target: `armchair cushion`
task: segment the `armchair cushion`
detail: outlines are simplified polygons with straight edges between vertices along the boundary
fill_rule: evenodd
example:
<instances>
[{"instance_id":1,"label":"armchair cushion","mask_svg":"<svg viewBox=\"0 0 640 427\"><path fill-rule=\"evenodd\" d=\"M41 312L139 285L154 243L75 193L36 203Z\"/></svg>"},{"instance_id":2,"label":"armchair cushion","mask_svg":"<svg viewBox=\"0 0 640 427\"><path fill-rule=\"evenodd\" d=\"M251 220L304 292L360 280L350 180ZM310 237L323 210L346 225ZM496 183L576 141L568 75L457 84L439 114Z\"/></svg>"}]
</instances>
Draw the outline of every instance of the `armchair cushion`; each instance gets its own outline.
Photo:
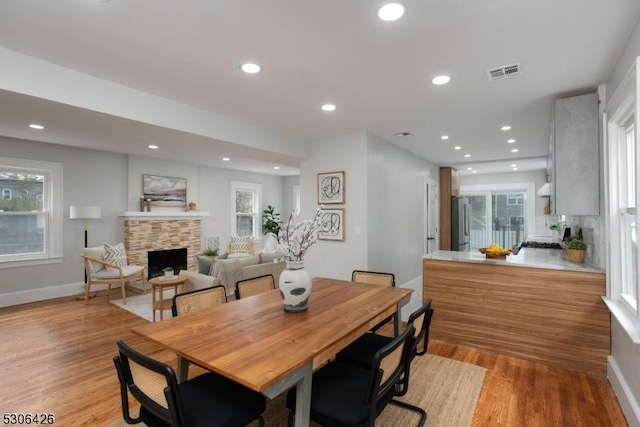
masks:
<instances>
[{"instance_id":1,"label":"armchair cushion","mask_svg":"<svg viewBox=\"0 0 640 427\"><path fill-rule=\"evenodd\" d=\"M113 268L107 268L91 275L95 279L114 279L120 277L120 273L119 269ZM137 265L126 265L119 268L122 270L122 276L127 277L142 271L145 267Z\"/></svg>"},{"instance_id":2,"label":"armchair cushion","mask_svg":"<svg viewBox=\"0 0 640 427\"><path fill-rule=\"evenodd\" d=\"M120 266L126 266L128 263L126 251L124 246L122 242L115 245L104 244L104 260L115 265Z\"/></svg>"},{"instance_id":3,"label":"armchair cushion","mask_svg":"<svg viewBox=\"0 0 640 427\"><path fill-rule=\"evenodd\" d=\"M104 245L96 247L86 248L84 250L85 255L96 259L103 260L104 258ZM96 273L106 268L103 264L90 260L88 260L89 265L91 273Z\"/></svg>"}]
</instances>

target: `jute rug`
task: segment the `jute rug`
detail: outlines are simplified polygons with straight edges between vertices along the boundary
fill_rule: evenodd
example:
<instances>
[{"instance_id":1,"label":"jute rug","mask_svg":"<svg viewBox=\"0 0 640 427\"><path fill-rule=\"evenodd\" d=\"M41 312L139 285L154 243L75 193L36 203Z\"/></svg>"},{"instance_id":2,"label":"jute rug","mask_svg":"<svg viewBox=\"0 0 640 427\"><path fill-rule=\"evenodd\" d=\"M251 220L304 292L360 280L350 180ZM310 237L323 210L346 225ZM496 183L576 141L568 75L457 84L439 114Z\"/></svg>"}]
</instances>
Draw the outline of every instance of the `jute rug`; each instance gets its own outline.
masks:
<instances>
[{"instance_id":1,"label":"jute rug","mask_svg":"<svg viewBox=\"0 0 640 427\"><path fill-rule=\"evenodd\" d=\"M414 360L408 394L399 399L421 407L426 410L428 416L426 426L431 427L461 427L470 426L485 375L485 368L447 358L427 354ZM419 417L411 412L390 404L376 420L376 425L383 427L408 427L417 425ZM283 427L287 425L288 410L286 409L284 395L267 402L267 409L264 416L266 426ZM108 427L123 427L128 426L122 419L109 424ZM259 424L255 422L249 425L255 427ZM313 427L319 424L311 423Z\"/></svg>"}]
</instances>

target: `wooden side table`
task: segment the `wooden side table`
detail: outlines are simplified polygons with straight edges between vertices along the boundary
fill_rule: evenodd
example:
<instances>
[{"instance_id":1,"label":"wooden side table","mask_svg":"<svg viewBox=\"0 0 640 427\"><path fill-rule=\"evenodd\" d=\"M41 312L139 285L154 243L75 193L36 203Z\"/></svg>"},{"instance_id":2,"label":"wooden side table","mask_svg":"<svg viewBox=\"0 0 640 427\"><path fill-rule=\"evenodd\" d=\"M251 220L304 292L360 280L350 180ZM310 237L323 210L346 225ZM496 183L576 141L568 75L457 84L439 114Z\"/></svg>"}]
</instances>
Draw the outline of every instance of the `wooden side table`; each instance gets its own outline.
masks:
<instances>
[{"instance_id":1,"label":"wooden side table","mask_svg":"<svg viewBox=\"0 0 640 427\"><path fill-rule=\"evenodd\" d=\"M187 280L185 276L177 276L167 277L161 276L153 278L149 280L152 286L152 300L153 322L156 322L156 310L160 310L160 320L163 320L163 313L165 308L171 308L171 298L164 299L163 294L164 289L172 286L177 295L179 286L183 286Z\"/></svg>"}]
</instances>

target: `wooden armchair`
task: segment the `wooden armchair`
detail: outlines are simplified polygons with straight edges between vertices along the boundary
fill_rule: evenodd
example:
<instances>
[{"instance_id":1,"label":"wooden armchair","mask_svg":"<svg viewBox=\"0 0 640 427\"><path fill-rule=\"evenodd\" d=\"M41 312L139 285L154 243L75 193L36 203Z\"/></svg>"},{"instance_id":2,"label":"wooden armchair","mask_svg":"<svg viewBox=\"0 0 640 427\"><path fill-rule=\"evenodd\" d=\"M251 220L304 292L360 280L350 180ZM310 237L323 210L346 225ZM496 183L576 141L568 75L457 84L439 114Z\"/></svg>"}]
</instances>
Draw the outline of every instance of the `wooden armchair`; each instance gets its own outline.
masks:
<instances>
[{"instance_id":1,"label":"wooden armchair","mask_svg":"<svg viewBox=\"0 0 640 427\"><path fill-rule=\"evenodd\" d=\"M132 257L127 256L127 265L119 266L113 263L105 261L100 255L99 248L92 248L81 255L84 261L87 280L85 286L85 304L88 303L91 287L94 285L108 285L107 292L107 299L109 299L109 295L112 285L119 286L121 289L123 304L126 304L126 297L125 288L126 284L141 280L143 284L143 289L146 294L147 288L146 266L138 260Z\"/></svg>"}]
</instances>

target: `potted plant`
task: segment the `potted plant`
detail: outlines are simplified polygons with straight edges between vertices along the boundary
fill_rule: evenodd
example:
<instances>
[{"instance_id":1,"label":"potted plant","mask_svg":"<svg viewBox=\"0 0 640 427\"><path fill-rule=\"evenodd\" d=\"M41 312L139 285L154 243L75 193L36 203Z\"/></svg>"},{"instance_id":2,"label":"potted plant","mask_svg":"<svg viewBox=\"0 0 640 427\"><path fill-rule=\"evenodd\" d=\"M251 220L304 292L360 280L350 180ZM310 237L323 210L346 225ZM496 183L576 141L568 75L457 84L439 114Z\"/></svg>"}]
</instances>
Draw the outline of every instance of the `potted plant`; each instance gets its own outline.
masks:
<instances>
[{"instance_id":1,"label":"potted plant","mask_svg":"<svg viewBox=\"0 0 640 427\"><path fill-rule=\"evenodd\" d=\"M557 224L554 223L549 225L549 229L551 230L552 234L553 237L558 238L559 238L559 229L558 224Z\"/></svg>"},{"instance_id":2,"label":"potted plant","mask_svg":"<svg viewBox=\"0 0 640 427\"><path fill-rule=\"evenodd\" d=\"M585 259L587 246L582 240L575 236L572 236L565 241L565 245L568 261L579 263L583 263Z\"/></svg>"},{"instance_id":3,"label":"potted plant","mask_svg":"<svg viewBox=\"0 0 640 427\"><path fill-rule=\"evenodd\" d=\"M163 270L165 278L166 277L172 277L174 274L174 269L171 267L165 267Z\"/></svg>"},{"instance_id":4,"label":"potted plant","mask_svg":"<svg viewBox=\"0 0 640 427\"><path fill-rule=\"evenodd\" d=\"M219 249L213 248L207 248L203 253L204 256L213 257L215 257L219 255Z\"/></svg>"},{"instance_id":5,"label":"potted plant","mask_svg":"<svg viewBox=\"0 0 640 427\"><path fill-rule=\"evenodd\" d=\"M275 212L275 208L269 204L263 211L263 234L265 235L271 233L275 236L277 236L281 228L280 224L282 223L281 219L279 218L280 214Z\"/></svg>"}]
</instances>

